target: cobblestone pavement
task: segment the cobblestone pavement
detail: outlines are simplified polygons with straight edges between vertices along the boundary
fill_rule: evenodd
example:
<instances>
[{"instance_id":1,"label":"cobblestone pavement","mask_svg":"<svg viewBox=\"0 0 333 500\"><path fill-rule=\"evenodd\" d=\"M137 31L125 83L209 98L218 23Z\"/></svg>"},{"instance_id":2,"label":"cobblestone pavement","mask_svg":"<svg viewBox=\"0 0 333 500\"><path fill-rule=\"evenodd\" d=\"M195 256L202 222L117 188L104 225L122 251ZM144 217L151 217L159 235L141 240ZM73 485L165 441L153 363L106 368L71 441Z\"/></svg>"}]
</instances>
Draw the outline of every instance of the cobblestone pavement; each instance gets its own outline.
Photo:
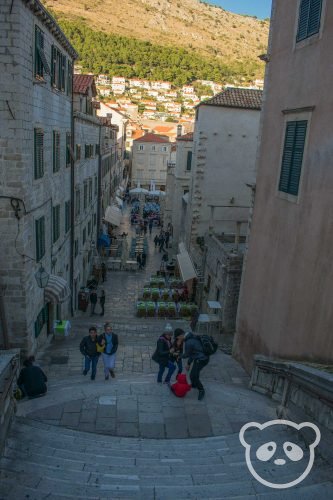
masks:
<instances>
[{"instance_id":1,"label":"cobblestone pavement","mask_svg":"<svg viewBox=\"0 0 333 500\"><path fill-rule=\"evenodd\" d=\"M202 379L207 394L203 401L197 401L197 391L193 390L183 399L176 398L165 385L161 386L156 383L157 366L151 359L156 341L167 321L158 319L135 318L135 303L144 283L160 267L161 255L154 249L153 236L158 229L154 229L152 236L148 235L149 253L146 270L133 272L117 271L108 272L107 280L103 285L106 295L105 316L89 316L89 312L83 313L72 321L72 332L70 337L55 340L41 355L38 361L49 377L49 393L43 398L21 402L18 406L18 415L42 421L46 423L89 432L132 437L163 438L180 438L224 435L238 432L244 423L255 420L263 421L275 418L275 403L262 396L247 389L249 378L239 365L229 356L219 352L212 356L209 365L202 371ZM116 379L104 380L102 359L99 361L96 380L92 381L82 375L83 360L78 348L81 338L88 333L88 327L93 324L101 328L105 320L111 321L120 343L117 354ZM128 223L128 217L125 213L120 231L133 232ZM183 320L173 320L171 325L188 329L189 325Z\"/></svg>"}]
</instances>

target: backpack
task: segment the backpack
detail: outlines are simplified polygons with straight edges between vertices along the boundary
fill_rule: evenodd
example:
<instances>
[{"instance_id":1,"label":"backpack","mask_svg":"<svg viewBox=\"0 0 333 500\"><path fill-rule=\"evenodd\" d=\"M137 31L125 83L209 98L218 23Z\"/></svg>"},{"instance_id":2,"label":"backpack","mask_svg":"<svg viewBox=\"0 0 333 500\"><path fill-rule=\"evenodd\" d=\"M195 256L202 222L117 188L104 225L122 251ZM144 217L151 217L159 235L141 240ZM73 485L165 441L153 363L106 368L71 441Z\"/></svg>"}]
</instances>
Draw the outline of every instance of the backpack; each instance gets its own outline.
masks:
<instances>
[{"instance_id":1,"label":"backpack","mask_svg":"<svg viewBox=\"0 0 333 500\"><path fill-rule=\"evenodd\" d=\"M212 336L206 335L200 335L196 337L200 340L202 346L203 352L205 355L209 356L215 353L216 353L217 349L218 349L218 345L215 341Z\"/></svg>"}]
</instances>

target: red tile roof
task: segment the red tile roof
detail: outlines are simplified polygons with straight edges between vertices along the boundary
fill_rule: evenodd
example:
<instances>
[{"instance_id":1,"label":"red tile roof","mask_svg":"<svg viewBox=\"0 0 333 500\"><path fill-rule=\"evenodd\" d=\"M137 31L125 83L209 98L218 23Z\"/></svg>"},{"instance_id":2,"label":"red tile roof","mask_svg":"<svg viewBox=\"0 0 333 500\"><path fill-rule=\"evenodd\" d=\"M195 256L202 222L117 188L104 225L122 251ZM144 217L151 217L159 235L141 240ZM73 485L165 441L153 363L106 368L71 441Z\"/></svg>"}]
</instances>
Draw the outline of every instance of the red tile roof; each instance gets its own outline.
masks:
<instances>
[{"instance_id":1,"label":"red tile roof","mask_svg":"<svg viewBox=\"0 0 333 500\"><path fill-rule=\"evenodd\" d=\"M175 130L175 127L171 126L163 126L157 125L159 126L154 127L154 130L158 131L156 132L165 133L170 132Z\"/></svg>"},{"instance_id":2,"label":"red tile roof","mask_svg":"<svg viewBox=\"0 0 333 500\"><path fill-rule=\"evenodd\" d=\"M97 94L94 77L93 75L75 74L74 75L73 85L74 93L77 93L86 95L88 94L88 90L91 85L92 88L92 92L93 96L96 96Z\"/></svg>"},{"instance_id":3,"label":"red tile roof","mask_svg":"<svg viewBox=\"0 0 333 500\"><path fill-rule=\"evenodd\" d=\"M185 134L181 136L177 137L177 141L193 141L193 132L191 132L186 134Z\"/></svg>"},{"instance_id":4,"label":"red tile roof","mask_svg":"<svg viewBox=\"0 0 333 500\"><path fill-rule=\"evenodd\" d=\"M232 88L227 88L227 89L208 100L203 102L198 105L209 105L227 107L249 109L257 110L261 110L263 91L254 89Z\"/></svg>"},{"instance_id":5,"label":"red tile roof","mask_svg":"<svg viewBox=\"0 0 333 500\"><path fill-rule=\"evenodd\" d=\"M137 138L135 142L142 142L169 143L169 138L165 136L160 135L151 133L149 133L138 139Z\"/></svg>"}]
</instances>

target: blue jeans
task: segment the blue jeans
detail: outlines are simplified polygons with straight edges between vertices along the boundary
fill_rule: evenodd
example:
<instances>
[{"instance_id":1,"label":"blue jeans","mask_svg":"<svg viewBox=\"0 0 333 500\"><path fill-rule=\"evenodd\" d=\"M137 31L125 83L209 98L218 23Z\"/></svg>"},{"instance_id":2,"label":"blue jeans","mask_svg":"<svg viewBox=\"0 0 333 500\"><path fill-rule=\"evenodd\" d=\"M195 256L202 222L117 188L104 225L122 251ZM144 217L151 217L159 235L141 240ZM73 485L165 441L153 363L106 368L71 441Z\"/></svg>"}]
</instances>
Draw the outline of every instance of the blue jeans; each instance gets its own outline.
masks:
<instances>
[{"instance_id":1,"label":"blue jeans","mask_svg":"<svg viewBox=\"0 0 333 500\"><path fill-rule=\"evenodd\" d=\"M91 357L85 356L85 362L84 360L85 366L85 371L88 372L89 372L90 368L90 364L92 368L91 377L94 378L95 378L96 374L96 370L99 357L97 354L97 356L93 356Z\"/></svg>"},{"instance_id":2,"label":"blue jeans","mask_svg":"<svg viewBox=\"0 0 333 500\"><path fill-rule=\"evenodd\" d=\"M181 357L177 362L178 372L179 374L182 373L183 369L183 365Z\"/></svg>"},{"instance_id":3,"label":"blue jeans","mask_svg":"<svg viewBox=\"0 0 333 500\"><path fill-rule=\"evenodd\" d=\"M157 382L161 383L162 381L163 374L166 368L168 368L168 372L166 378L165 377L165 382L170 382L172 375L174 372L176 368L174 363L170 361L169 361L167 366L159 364L159 370L157 380Z\"/></svg>"}]
</instances>

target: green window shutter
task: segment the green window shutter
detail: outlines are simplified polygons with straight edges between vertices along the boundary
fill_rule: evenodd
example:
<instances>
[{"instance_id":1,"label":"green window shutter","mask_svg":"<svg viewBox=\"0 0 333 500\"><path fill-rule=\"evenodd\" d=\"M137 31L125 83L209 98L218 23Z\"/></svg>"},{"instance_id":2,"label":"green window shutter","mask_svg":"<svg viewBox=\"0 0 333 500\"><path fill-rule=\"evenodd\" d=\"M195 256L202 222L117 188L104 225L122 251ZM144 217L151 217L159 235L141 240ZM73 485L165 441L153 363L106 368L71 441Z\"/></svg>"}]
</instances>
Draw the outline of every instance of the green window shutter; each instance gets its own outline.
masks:
<instances>
[{"instance_id":1,"label":"green window shutter","mask_svg":"<svg viewBox=\"0 0 333 500\"><path fill-rule=\"evenodd\" d=\"M76 144L76 159L77 161L81 159L81 146L80 144Z\"/></svg>"},{"instance_id":2,"label":"green window shutter","mask_svg":"<svg viewBox=\"0 0 333 500\"><path fill-rule=\"evenodd\" d=\"M188 151L187 154L187 161L186 170L189 171L191 170L192 158L192 151Z\"/></svg>"},{"instance_id":3,"label":"green window shutter","mask_svg":"<svg viewBox=\"0 0 333 500\"><path fill-rule=\"evenodd\" d=\"M88 190L88 186L86 182L84 184L84 209L88 208L87 207L87 200Z\"/></svg>"},{"instance_id":4,"label":"green window shutter","mask_svg":"<svg viewBox=\"0 0 333 500\"><path fill-rule=\"evenodd\" d=\"M57 65L57 50L55 46L53 45L52 44L51 51L51 85L54 87L56 87L56 83Z\"/></svg>"},{"instance_id":5,"label":"green window shutter","mask_svg":"<svg viewBox=\"0 0 333 500\"><path fill-rule=\"evenodd\" d=\"M320 26L321 17L322 9L322 0L311 0L311 1L308 24L308 36L310 36L314 34L319 32Z\"/></svg>"},{"instance_id":6,"label":"green window shutter","mask_svg":"<svg viewBox=\"0 0 333 500\"><path fill-rule=\"evenodd\" d=\"M297 196L299 189L299 184L303 159L304 150L307 127L307 121L295 121L287 123L284 147L279 185L279 190L283 192Z\"/></svg>"},{"instance_id":7,"label":"green window shutter","mask_svg":"<svg viewBox=\"0 0 333 500\"><path fill-rule=\"evenodd\" d=\"M73 66L72 62L68 60L67 73L67 95L70 96L72 95L72 90L73 72Z\"/></svg>"},{"instance_id":8,"label":"green window shutter","mask_svg":"<svg viewBox=\"0 0 333 500\"><path fill-rule=\"evenodd\" d=\"M44 256L45 252L45 219L46 218L42 217L41 218L36 220L35 223L36 248L36 258L37 262Z\"/></svg>"},{"instance_id":9,"label":"green window shutter","mask_svg":"<svg viewBox=\"0 0 333 500\"><path fill-rule=\"evenodd\" d=\"M71 163L71 135L68 131L66 134L66 166L69 166Z\"/></svg>"},{"instance_id":10,"label":"green window shutter","mask_svg":"<svg viewBox=\"0 0 333 500\"><path fill-rule=\"evenodd\" d=\"M60 82L61 80L60 88L64 93L66 89L66 73L67 59L65 55L61 54L60 56L61 64L61 75Z\"/></svg>"},{"instance_id":11,"label":"green window shutter","mask_svg":"<svg viewBox=\"0 0 333 500\"><path fill-rule=\"evenodd\" d=\"M297 41L303 40L319 32L321 19L322 7L322 0L301 0L299 14L298 28L297 35Z\"/></svg>"},{"instance_id":12,"label":"green window shutter","mask_svg":"<svg viewBox=\"0 0 333 500\"><path fill-rule=\"evenodd\" d=\"M44 176L44 135L43 130L34 128L34 177L36 180Z\"/></svg>"},{"instance_id":13,"label":"green window shutter","mask_svg":"<svg viewBox=\"0 0 333 500\"><path fill-rule=\"evenodd\" d=\"M83 231L82 237L83 245L85 244L86 240L86 228L84 228Z\"/></svg>"},{"instance_id":14,"label":"green window shutter","mask_svg":"<svg viewBox=\"0 0 333 500\"><path fill-rule=\"evenodd\" d=\"M60 169L60 133L57 131L53 131L53 172L58 172Z\"/></svg>"},{"instance_id":15,"label":"green window shutter","mask_svg":"<svg viewBox=\"0 0 333 500\"><path fill-rule=\"evenodd\" d=\"M66 201L68 202L65 202L65 232L66 234L69 230L71 226L70 211L71 205L70 201Z\"/></svg>"},{"instance_id":16,"label":"green window shutter","mask_svg":"<svg viewBox=\"0 0 333 500\"><path fill-rule=\"evenodd\" d=\"M42 33L39 27L36 24L35 29L35 76L43 78L43 66L42 61L40 56L41 48L44 43L44 41Z\"/></svg>"},{"instance_id":17,"label":"green window shutter","mask_svg":"<svg viewBox=\"0 0 333 500\"><path fill-rule=\"evenodd\" d=\"M59 239L60 235L60 205L56 205L58 206L53 207L53 243L54 243Z\"/></svg>"}]
</instances>

